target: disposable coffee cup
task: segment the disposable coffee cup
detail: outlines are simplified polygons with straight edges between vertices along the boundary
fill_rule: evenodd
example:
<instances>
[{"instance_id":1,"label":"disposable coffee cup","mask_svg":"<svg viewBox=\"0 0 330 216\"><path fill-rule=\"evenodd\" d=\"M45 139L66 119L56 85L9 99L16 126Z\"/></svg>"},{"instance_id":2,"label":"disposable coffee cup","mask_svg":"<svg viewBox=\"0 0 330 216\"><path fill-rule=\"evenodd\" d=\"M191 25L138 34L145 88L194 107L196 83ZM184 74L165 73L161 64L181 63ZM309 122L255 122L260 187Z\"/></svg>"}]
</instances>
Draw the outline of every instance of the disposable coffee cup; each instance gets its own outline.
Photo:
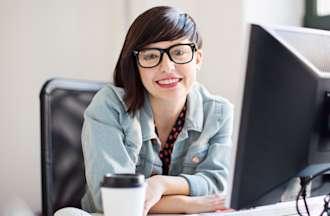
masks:
<instances>
[{"instance_id":1,"label":"disposable coffee cup","mask_svg":"<svg viewBox=\"0 0 330 216\"><path fill-rule=\"evenodd\" d=\"M144 176L140 174L106 174L101 183L101 192L104 216L142 216L143 214L145 195L145 191Z\"/></svg>"}]
</instances>

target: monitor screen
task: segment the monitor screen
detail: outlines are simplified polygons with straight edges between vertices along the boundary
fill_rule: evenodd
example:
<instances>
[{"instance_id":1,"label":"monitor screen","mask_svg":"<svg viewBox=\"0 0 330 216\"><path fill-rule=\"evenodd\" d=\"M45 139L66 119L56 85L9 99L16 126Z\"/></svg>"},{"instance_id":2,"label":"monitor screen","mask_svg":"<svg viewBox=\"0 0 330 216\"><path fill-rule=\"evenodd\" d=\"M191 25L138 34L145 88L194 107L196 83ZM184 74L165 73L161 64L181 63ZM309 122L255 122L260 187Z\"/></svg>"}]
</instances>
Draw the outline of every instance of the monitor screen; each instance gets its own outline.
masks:
<instances>
[{"instance_id":1,"label":"monitor screen","mask_svg":"<svg viewBox=\"0 0 330 216\"><path fill-rule=\"evenodd\" d=\"M268 27L257 25L251 25L250 37L243 95L241 105L240 122L237 132L234 161L229 188L229 206L235 209L239 209L279 202L287 184L293 178L303 175L309 175L319 169L329 166L330 160L329 118L328 91L330 92L330 34L325 31L293 27Z\"/></svg>"}]
</instances>

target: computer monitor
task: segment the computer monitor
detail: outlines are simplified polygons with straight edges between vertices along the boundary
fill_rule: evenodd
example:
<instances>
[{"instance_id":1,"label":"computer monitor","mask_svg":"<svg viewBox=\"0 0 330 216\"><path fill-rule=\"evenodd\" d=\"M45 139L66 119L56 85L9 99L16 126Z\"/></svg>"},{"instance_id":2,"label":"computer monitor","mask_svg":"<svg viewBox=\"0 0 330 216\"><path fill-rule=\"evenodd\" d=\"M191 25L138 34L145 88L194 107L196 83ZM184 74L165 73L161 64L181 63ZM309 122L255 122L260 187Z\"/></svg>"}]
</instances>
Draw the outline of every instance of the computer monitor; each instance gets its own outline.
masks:
<instances>
[{"instance_id":1,"label":"computer monitor","mask_svg":"<svg viewBox=\"0 0 330 216\"><path fill-rule=\"evenodd\" d=\"M235 162L230 179L229 192L230 207L237 209L247 208L281 201L281 195L287 182L294 177L305 175L311 175L322 168L330 166L330 128L329 124L330 86L330 32L324 31L293 27L268 27L253 24L251 27L243 97L241 106L240 123L237 132Z\"/></svg>"}]
</instances>

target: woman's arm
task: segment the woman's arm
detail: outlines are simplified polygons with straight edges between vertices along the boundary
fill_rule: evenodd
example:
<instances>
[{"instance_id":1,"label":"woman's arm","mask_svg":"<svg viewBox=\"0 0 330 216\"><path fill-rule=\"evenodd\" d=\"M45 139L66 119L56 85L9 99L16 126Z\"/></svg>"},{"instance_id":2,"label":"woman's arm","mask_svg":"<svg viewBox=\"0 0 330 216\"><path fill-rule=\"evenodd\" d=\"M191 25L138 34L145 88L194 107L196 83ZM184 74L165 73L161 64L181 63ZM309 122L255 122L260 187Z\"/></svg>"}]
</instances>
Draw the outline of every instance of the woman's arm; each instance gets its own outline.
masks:
<instances>
[{"instance_id":1,"label":"woman's arm","mask_svg":"<svg viewBox=\"0 0 330 216\"><path fill-rule=\"evenodd\" d=\"M219 116L217 120L218 128L214 136L209 139L207 155L199 164L195 165L195 173L191 174L185 174L183 173L176 177L170 176L153 176L147 180L147 190L144 210L145 214L157 203L160 201L163 195L179 195L202 196L219 193L226 191L228 172L229 174L229 167L231 147L231 138L233 122L233 110L231 104L222 104L220 111Z\"/></svg>"},{"instance_id":2,"label":"woman's arm","mask_svg":"<svg viewBox=\"0 0 330 216\"><path fill-rule=\"evenodd\" d=\"M163 195L188 195L189 193L189 186L187 181L182 177L174 176L170 176L156 175L147 179L146 184L146 195L144 207L144 215L145 215L149 212L150 208L156 204L158 202L159 202Z\"/></svg>"},{"instance_id":3,"label":"woman's arm","mask_svg":"<svg viewBox=\"0 0 330 216\"><path fill-rule=\"evenodd\" d=\"M145 216L147 212L152 213L189 213L187 214L206 212L215 211L220 209L224 209L224 196L220 194L216 194L207 196L199 196L193 197L189 196L189 186L187 181L183 177L173 176L168 176L156 175L151 177L147 181L147 186L145 208Z\"/></svg>"},{"instance_id":4,"label":"woman's arm","mask_svg":"<svg viewBox=\"0 0 330 216\"><path fill-rule=\"evenodd\" d=\"M225 192L227 189L227 183L229 172L231 157L231 150L232 144L231 140L233 125L233 108L231 104L227 103L221 103L221 104L217 111L209 117L206 121L217 122L217 127L214 127L215 131L213 136L208 139L206 155L200 156L200 161L197 163L190 162L192 167L194 167L194 173L189 174L185 173L182 173L178 176L184 177L189 184L190 196L201 196ZM217 116L218 117L212 120L213 116Z\"/></svg>"},{"instance_id":5,"label":"woman's arm","mask_svg":"<svg viewBox=\"0 0 330 216\"><path fill-rule=\"evenodd\" d=\"M194 197L182 195L175 195L163 196L160 201L155 204L150 210L149 213L165 213L169 214L174 213L181 213L190 214L206 212L213 212L219 210L225 210L224 204L225 202L224 196L219 194L214 195Z\"/></svg>"},{"instance_id":6,"label":"woman's arm","mask_svg":"<svg viewBox=\"0 0 330 216\"><path fill-rule=\"evenodd\" d=\"M103 177L106 173L135 173L135 166L137 159L138 148L142 143L138 144L138 143L131 144L127 139L125 144L125 135L123 125L123 109L118 99L109 87L105 87L96 94L91 103L86 110L84 116L84 123L82 133L82 147L84 158L86 179L88 187L92 200L88 200L91 206L95 206L95 209L89 209L92 211L102 212L100 185ZM136 149L132 148L136 146Z\"/></svg>"},{"instance_id":7,"label":"woman's arm","mask_svg":"<svg viewBox=\"0 0 330 216\"><path fill-rule=\"evenodd\" d=\"M162 187L163 193L162 195L189 195L189 185L187 181L185 178L178 176L169 176L159 175L155 175L151 177L147 179L147 181L149 185L154 185L158 187Z\"/></svg>"}]
</instances>

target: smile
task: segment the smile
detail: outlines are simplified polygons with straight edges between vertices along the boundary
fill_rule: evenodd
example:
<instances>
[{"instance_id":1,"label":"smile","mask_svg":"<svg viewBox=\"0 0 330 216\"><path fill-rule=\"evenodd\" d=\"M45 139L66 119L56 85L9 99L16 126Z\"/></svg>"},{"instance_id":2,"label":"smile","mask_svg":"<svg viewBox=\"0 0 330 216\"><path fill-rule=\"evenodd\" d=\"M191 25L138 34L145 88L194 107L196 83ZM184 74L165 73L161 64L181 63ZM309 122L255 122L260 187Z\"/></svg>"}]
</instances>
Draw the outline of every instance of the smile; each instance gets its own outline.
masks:
<instances>
[{"instance_id":1,"label":"smile","mask_svg":"<svg viewBox=\"0 0 330 216\"><path fill-rule=\"evenodd\" d=\"M177 78L170 78L172 79L167 79L156 81L159 86L165 88L169 88L174 87L183 79Z\"/></svg>"},{"instance_id":2,"label":"smile","mask_svg":"<svg viewBox=\"0 0 330 216\"><path fill-rule=\"evenodd\" d=\"M156 81L160 84L169 84L176 83L180 81L180 79L167 79L165 80Z\"/></svg>"}]
</instances>

